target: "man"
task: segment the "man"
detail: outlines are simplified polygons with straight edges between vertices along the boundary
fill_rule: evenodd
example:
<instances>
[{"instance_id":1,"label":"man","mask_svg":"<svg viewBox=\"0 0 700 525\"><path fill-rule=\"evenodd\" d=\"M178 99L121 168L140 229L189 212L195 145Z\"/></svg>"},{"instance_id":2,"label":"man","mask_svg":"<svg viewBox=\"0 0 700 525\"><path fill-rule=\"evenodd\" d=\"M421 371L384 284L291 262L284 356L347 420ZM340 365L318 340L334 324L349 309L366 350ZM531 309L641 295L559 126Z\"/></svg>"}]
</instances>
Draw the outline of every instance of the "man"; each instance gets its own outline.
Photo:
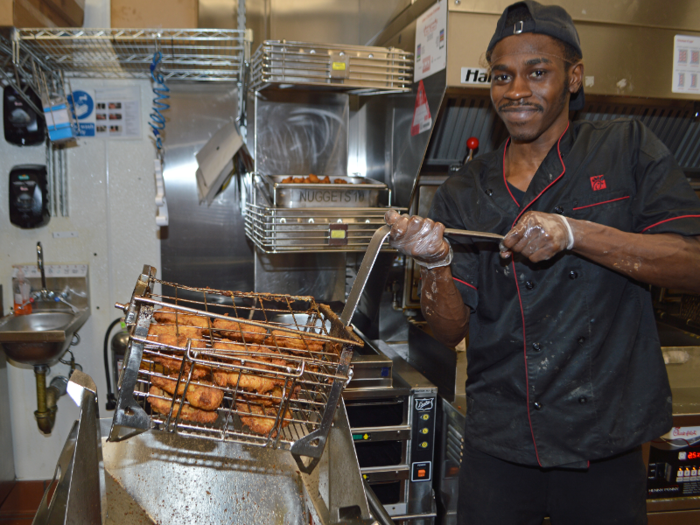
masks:
<instances>
[{"instance_id":1,"label":"man","mask_svg":"<svg viewBox=\"0 0 700 525\"><path fill-rule=\"evenodd\" d=\"M547 514L555 525L646 524L646 477L640 445L667 432L671 426L671 395L654 320L649 285L700 292L700 202L667 148L638 121L569 122L569 110L583 107L581 48L573 22L564 9L527 0L508 7L500 18L486 55L492 71L491 102L511 135L499 149L476 158L438 189L428 220L387 212L392 244L422 265L422 311L438 340L453 346L469 333L466 428L460 482L459 523L495 525L540 524ZM505 234L503 242L453 236L448 243L443 237L444 226Z\"/></svg>"}]
</instances>

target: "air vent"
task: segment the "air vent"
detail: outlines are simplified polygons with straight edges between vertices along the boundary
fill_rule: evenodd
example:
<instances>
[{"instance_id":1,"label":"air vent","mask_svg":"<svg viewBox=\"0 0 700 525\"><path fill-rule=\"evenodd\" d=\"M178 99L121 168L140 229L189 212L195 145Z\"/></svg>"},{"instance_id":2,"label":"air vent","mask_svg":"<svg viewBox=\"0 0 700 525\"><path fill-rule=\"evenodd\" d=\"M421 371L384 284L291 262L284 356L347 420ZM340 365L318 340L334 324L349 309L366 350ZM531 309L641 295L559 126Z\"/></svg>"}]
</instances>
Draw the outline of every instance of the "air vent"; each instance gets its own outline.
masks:
<instances>
[{"instance_id":1,"label":"air vent","mask_svg":"<svg viewBox=\"0 0 700 525\"><path fill-rule=\"evenodd\" d=\"M494 150L507 138L507 130L492 108L489 97L448 98L438 121L426 155L425 165L434 167L441 166L448 166L463 162L467 153L466 142L469 137L478 137L480 144L478 154ZM623 118L635 118L640 120L662 140L674 155L683 169L691 172L700 171L700 120L695 117L695 111L688 108L597 103L589 103L584 111L578 112L574 118L579 120L602 121Z\"/></svg>"}]
</instances>

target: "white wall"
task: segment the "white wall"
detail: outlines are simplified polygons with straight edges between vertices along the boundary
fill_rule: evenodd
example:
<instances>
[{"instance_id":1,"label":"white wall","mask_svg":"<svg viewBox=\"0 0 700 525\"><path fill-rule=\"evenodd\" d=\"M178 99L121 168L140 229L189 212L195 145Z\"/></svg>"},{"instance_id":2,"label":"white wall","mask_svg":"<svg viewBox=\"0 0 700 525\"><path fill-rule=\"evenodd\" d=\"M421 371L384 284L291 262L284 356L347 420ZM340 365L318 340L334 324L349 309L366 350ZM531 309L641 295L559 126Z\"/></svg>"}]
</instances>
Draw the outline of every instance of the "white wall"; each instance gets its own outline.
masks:
<instances>
[{"instance_id":1,"label":"white wall","mask_svg":"<svg viewBox=\"0 0 700 525\"><path fill-rule=\"evenodd\" d=\"M45 147L18 147L7 143L0 136L0 280L6 312L11 304L11 265L36 263L36 241L43 244L46 263L89 263L91 316L80 332L81 344L73 348L76 359L97 384L101 417L112 416L104 410L106 391L102 352L104 335L109 323L121 314L113 306L116 301L128 302L143 264L153 265L160 270L160 249L155 222L155 186L153 172L154 149L147 124L152 95L149 81L72 81L72 89L139 85L141 89L142 140L114 141L82 139L67 154L70 217L52 217L48 225L35 230L22 230L9 223L8 190L8 173L14 165L32 163L45 164ZM52 478L58 456L78 411L67 395L59 400L56 426L51 436L45 437L38 431L33 414L36 409L36 399L34 375L32 369L8 366L16 475L19 480ZM68 365L56 364L49 377L68 374ZM52 238L52 232L77 231L78 238Z\"/></svg>"}]
</instances>

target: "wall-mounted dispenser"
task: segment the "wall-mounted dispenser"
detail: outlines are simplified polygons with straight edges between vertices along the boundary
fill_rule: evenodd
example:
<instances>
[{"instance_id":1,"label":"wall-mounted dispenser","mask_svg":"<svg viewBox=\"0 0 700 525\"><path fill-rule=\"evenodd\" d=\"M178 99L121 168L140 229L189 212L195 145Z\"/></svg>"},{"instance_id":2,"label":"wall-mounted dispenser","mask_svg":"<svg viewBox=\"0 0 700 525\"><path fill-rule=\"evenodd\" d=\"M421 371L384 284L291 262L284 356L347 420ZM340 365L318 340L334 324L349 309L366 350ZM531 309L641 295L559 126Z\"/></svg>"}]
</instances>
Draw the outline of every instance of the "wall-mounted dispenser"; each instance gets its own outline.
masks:
<instances>
[{"instance_id":1,"label":"wall-mounted dispenser","mask_svg":"<svg viewBox=\"0 0 700 525\"><path fill-rule=\"evenodd\" d=\"M39 227L48 224L50 218L47 181L47 171L45 166L39 165L21 165L13 167L9 177L10 221L15 225L25 229Z\"/></svg>"},{"instance_id":2,"label":"wall-mounted dispenser","mask_svg":"<svg viewBox=\"0 0 700 525\"><path fill-rule=\"evenodd\" d=\"M39 115L33 110L13 87L8 85L3 89L3 120L5 141L20 146L30 146L43 144L45 139L45 121L43 115ZM37 108L41 108L42 104L38 96L29 88L27 94Z\"/></svg>"}]
</instances>

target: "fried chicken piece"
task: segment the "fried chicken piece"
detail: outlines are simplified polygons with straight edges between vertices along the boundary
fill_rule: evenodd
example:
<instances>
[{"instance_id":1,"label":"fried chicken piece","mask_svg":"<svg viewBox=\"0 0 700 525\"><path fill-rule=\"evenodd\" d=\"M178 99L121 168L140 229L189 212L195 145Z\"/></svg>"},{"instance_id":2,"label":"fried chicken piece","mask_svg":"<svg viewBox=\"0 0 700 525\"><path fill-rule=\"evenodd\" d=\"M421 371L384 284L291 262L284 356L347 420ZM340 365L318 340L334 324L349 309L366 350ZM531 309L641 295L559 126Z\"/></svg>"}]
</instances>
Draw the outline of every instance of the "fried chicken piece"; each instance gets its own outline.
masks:
<instances>
[{"instance_id":1,"label":"fried chicken piece","mask_svg":"<svg viewBox=\"0 0 700 525\"><path fill-rule=\"evenodd\" d=\"M148 335L172 335L176 336L179 335L191 339L202 339L202 328L197 326L169 324L158 325L156 324L150 324ZM196 317L195 315L190 317Z\"/></svg>"},{"instance_id":2,"label":"fried chicken piece","mask_svg":"<svg viewBox=\"0 0 700 525\"><path fill-rule=\"evenodd\" d=\"M305 179L302 177L294 177L293 179L293 183L304 183Z\"/></svg>"},{"instance_id":3,"label":"fried chicken piece","mask_svg":"<svg viewBox=\"0 0 700 525\"><path fill-rule=\"evenodd\" d=\"M267 330L265 328L238 322L235 320L226 320L218 318L213 320L213 328L217 329L222 337L236 341L242 341L246 343L259 344L263 342L267 334Z\"/></svg>"},{"instance_id":4,"label":"fried chicken piece","mask_svg":"<svg viewBox=\"0 0 700 525\"><path fill-rule=\"evenodd\" d=\"M205 315L200 315L183 312L169 307L165 307L153 313L153 319L161 324L177 324L180 326L193 326L201 328L209 328L209 317Z\"/></svg>"},{"instance_id":5,"label":"fried chicken piece","mask_svg":"<svg viewBox=\"0 0 700 525\"><path fill-rule=\"evenodd\" d=\"M314 174L310 174L308 177L308 179L310 183L319 183L320 181L320 179Z\"/></svg>"},{"instance_id":6,"label":"fried chicken piece","mask_svg":"<svg viewBox=\"0 0 700 525\"><path fill-rule=\"evenodd\" d=\"M333 180L333 183L338 184L347 184L349 183L345 180L340 178L337 178Z\"/></svg>"},{"instance_id":7,"label":"fried chicken piece","mask_svg":"<svg viewBox=\"0 0 700 525\"><path fill-rule=\"evenodd\" d=\"M326 176L319 180L320 183L329 184L331 183L329 176Z\"/></svg>"},{"instance_id":8,"label":"fried chicken piece","mask_svg":"<svg viewBox=\"0 0 700 525\"><path fill-rule=\"evenodd\" d=\"M163 390L155 386L151 386L149 390L149 395L147 399L152 409L156 412L167 416L170 412L172 398ZM218 413L215 411L207 411L195 408L188 405L183 405L180 414L180 419L197 423L212 424L218 419ZM178 408L177 403L173 408L173 418L177 417ZM163 397L167 399L159 399Z\"/></svg>"},{"instance_id":9,"label":"fried chicken piece","mask_svg":"<svg viewBox=\"0 0 700 525\"><path fill-rule=\"evenodd\" d=\"M279 330L272 330L271 335L265 340L265 344L267 344L291 351L293 353L322 352L324 348L324 344L319 340L312 338L310 334L303 335Z\"/></svg>"},{"instance_id":10,"label":"fried chicken piece","mask_svg":"<svg viewBox=\"0 0 700 525\"><path fill-rule=\"evenodd\" d=\"M293 183L293 179L292 175L281 180L281 183L285 184L289 183Z\"/></svg>"},{"instance_id":11,"label":"fried chicken piece","mask_svg":"<svg viewBox=\"0 0 700 525\"><path fill-rule=\"evenodd\" d=\"M215 369L212 374L215 383L220 386L224 387L229 386L249 391L254 391L260 393L265 393L274 389L276 381L270 378L257 376L252 371L236 371L224 369ZM259 368L263 365L254 365Z\"/></svg>"},{"instance_id":12,"label":"fried chicken piece","mask_svg":"<svg viewBox=\"0 0 700 525\"><path fill-rule=\"evenodd\" d=\"M148 340L153 342L153 344L162 345L176 346L184 349L187 345L187 338L182 336L176 336L175 334L171 334L151 335L149 332Z\"/></svg>"},{"instance_id":13,"label":"fried chicken piece","mask_svg":"<svg viewBox=\"0 0 700 525\"><path fill-rule=\"evenodd\" d=\"M263 407L259 405L247 403L236 403L236 409L238 410L241 421L255 433L264 435L270 433L275 427L276 419L279 409L275 407ZM291 412L287 408L281 421L280 428L284 428L288 426L292 416ZM240 413L252 414L254 416L245 416ZM253 417L265 415L269 417ZM271 435L276 438L276 432Z\"/></svg>"},{"instance_id":14,"label":"fried chicken piece","mask_svg":"<svg viewBox=\"0 0 700 525\"><path fill-rule=\"evenodd\" d=\"M182 358L166 356L164 355L154 355L151 360L160 365L170 373L179 373L182 362ZM196 364L192 373L192 380L198 380L208 378L210 371L208 367ZM191 364L186 362L184 367L183 374L189 374Z\"/></svg>"},{"instance_id":15,"label":"fried chicken piece","mask_svg":"<svg viewBox=\"0 0 700 525\"><path fill-rule=\"evenodd\" d=\"M224 392L217 388L213 388L213 384L208 382L212 387L196 384L191 382L186 392L185 397L191 406L205 410L215 410L220 406L224 396ZM157 376L151 376L151 383L172 395L175 395L176 384L177 386L177 395L181 396L185 393L186 377L182 378L180 384L178 385L176 379L169 379Z\"/></svg>"}]
</instances>

